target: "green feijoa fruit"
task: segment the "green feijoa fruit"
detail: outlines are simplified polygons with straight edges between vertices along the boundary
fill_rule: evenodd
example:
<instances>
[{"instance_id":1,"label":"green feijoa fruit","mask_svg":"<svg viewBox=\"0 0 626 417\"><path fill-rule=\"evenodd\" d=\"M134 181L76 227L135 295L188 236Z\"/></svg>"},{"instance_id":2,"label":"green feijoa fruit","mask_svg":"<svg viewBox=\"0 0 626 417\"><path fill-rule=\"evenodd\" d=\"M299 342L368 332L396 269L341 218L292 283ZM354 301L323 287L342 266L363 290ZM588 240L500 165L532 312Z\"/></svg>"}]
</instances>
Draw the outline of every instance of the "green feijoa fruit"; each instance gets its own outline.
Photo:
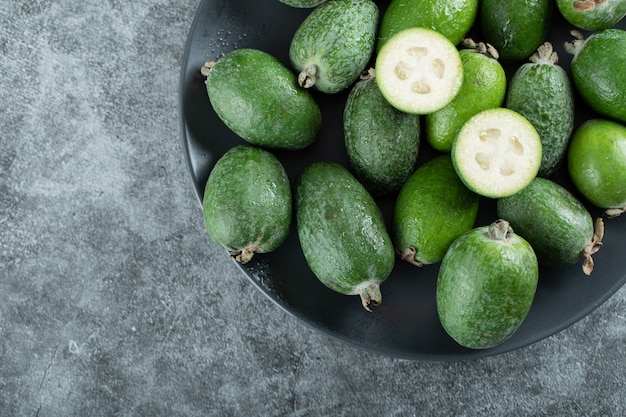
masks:
<instances>
[{"instance_id":1,"label":"green feijoa fruit","mask_svg":"<svg viewBox=\"0 0 626 417\"><path fill-rule=\"evenodd\" d=\"M549 179L536 177L526 188L512 196L497 200L497 212L499 217L508 221L515 232L528 241L534 249L540 265L556 266L573 264L584 257L583 270L588 276L593 268L593 261L591 256L599 250L603 233L603 224L601 218L595 224L590 214L583 204L565 188Z\"/></svg>"},{"instance_id":2,"label":"green feijoa fruit","mask_svg":"<svg viewBox=\"0 0 626 417\"><path fill-rule=\"evenodd\" d=\"M298 8L311 8L315 7L328 0L277 0L287 5Z\"/></svg>"},{"instance_id":3,"label":"green feijoa fruit","mask_svg":"<svg viewBox=\"0 0 626 417\"><path fill-rule=\"evenodd\" d=\"M504 106L515 111L527 118L537 130L542 143L542 161L537 175L544 177L551 177L560 166L566 153L568 144L574 129L574 106L573 89L568 76L564 69L558 65L558 55L553 49L551 43L545 42L530 58L530 62L519 67L509 82L509 88Z\"/></svg>"},{"instance_id":4,"label":"green feijoa fruit","mask_svg":"<svg viewBox=\"0 0 626 417\"><path fill-rule=\"evenodd\" d=\"M467 48L459 50L463 68L463 81L460 91L450 103L438 111L426 115L424 119L426 137L431 146L440 151L447 152L451 150L452 144L458 132L464 123L472 116L483 110L502 106L505 97L507 84L506 75L503 68L497 60L498 56L497 51L489 45L482 43L477 44L470 39L465 39L464 44Z\"/></svg>"},{"instance_id":5,"label":"green feijoa fruit","mask_svg":"<svg viewBox=\"0 0 626 417\"><path fill-rule=\"evenodd\" d=\"M271 252L280 246L288 234L292 217L292 196L289 180L285 171L279 160L271 152L249 145L239 145L228 150L216 163L210 173L205 188L203 200L203 212L206 229L210 238L230 252L231 257L241 263L249 262L254 254Z\"/></svg>"},{"instance_id":6,"label":"green feijoa fruit","mask_svg":"<svg viewBox=\"0 0 626 417\"><path fill-rule=\"evenodd\" d=\"M401 31L392 36L384 45L379 52L376 59L376 78L380 91L389 103L401 111L414 114L427 114L439 110L449 103L458 93L461 87L463 78L463 69L461 60L458 50L446 37L435 31L425 28L410 28Z\"/></svg>"},{"instance_id":7,"label":"green feijoa fruit","mask_svg":"<svg viewBox=\"0 0 626 417\"><path fill-rule=\"evenodd\" d=\"M358 180L343 166L333 162L321 161L309 165L299 176L295 185L295 206L298 236L307 263L314 274L324 285L341 294L350 295L359 295L364 308L370 312L370 305L379 305L382 301L380 285L391 274L395 261L395 255L391 239L386 229L381 211L372 197Z\"/></svg>"},{"instance_id":8,"label":"green feijoa fruit","mask_svg":"<svg viewBox=\"0 0 626 417\"><path fill-rule=\"evenodd\" d=\"M232 131L251 144L271 148L280 148L294 150L307 147L314 141L321 125L321 113L317 104L308 91L299 87L294 74L283 64L270 54L256 49L243 48L231 51L218 60L205 63L201 71L206 77L206 88L212 107L218 116Z\"/></svg>"},{"instance_id":9,"label":"green feijoa fruit","mask_svg":"<svg viewBox=\"0 0 626 417\"><path fill-rule=\"evenodd\" d=\"M354 82L365 69L373 53L379 14L378 6L371 0L333 0L322 3L314 9L298 28L291 41L289 52L291 64L299 72L298 83L305 88L315 88L321 92L331 94L344 90Z\"/></svg>"},{"instance_id":10,"label":"green feijoa fruit","mask_svg":"<svg viewBox=\"0 0 626 417\"><path fill-rule=\"evenodd\" d=\"M480 195L491 198L499 198L513 195L528 185L536 175L541 164L542 152L541 140L534 126L523 116L512 110L500 107L482 111L470 118L462 127L452 145L451 153L454 166L457 173L466 186Z\"/></svg>"},{"instance_id":11,"label":"green feijoa fruit","mask_svg":"<svg viewBox=\"0 0 626 417\"><path fill-rule=\"evenodd\" d=\"M503 220L498 220L490 225L473 229L465 233L453 242L442 261L438 276L436 291L436 303L440 322L447 333L460 345L473 349L484 349L497 346L512 336L524 321L533 303L538 281L538 264L536 256L530 244L520 236L515 234L509 224Z\"/></svg>"},{"instance_id":12,"label":"green feijoa fruit","mask_svg":"<svg viewBox=\"0 0 626 417\"><path fill-rule=\"evenodd\" d=\"M472 228L477 216L479 201L478 195L470 191L458 178L448 154L443 154L421 165L411 176L402 188L396 199L392 224L392 236L397 251L402 259L418 266L440 262L449 246L458 236Z\"/></svg>"},{"instance_id":13,"label":"green feijoa fruit","mask_svg":"<svg viewBox=\"0 0 626 417\"><path fill-rule=\"evenodd\" d=\"M553 0L534 0L522 1L500 0L481 0L478 20L484 39L495 47L499 51L502 62L520 62L528 59L546 38L551 22L553 6Z\"/></svg>"},{"instance_id":14,"label":"green feijoa fruit","mask_svg":"<svg viewBox=\"0 0 626 417\"><path fill-rule=\"evenodd\" d=\"M626 31L619 29L606 29L594 33L584 40L582 33L576 31L572 32L576 39L565 44L566 50L574 55L571 64L571 71L574 86L584 100L590 107L601 115L626 123L626 66Z\"/></svg>"},{"instance_id":15,"label":"green feijoa fruit","mask_svg":"<svg viewBox=\"0 0 626 417\"><path fill-rule=\"evenodd\" d=\"M577 129L571 141L567 156L568 170L574 184L579 191L593 204L606 210L607 216L612 217L618 216L626 210L626 126L610 120L594 119L586 122Z\"/></svg>"},{"instance_id":16,"label":"green feijoa fruit","mask_svg":"<svg viewBox=\"0 0 626 417\"><path fill-rule=\"evenodd\" d=\"M385 195L398 191L414 170L420 145L420 116L401 112L390 105L380 92L374 77L373 69L352 87L345 105L343 123L345 145L350 164L357 178L373 195Z\"/></svg>"},{"instance_id":17,"label":"green feijoa fruit","mask_svg":"<svg viewBox=\"0 0 626 417\"><path fill-rule=\"evenodd\" d=\"M580 29L592 31L596 31L610 28L626 16L626 0L556 0L557 7L564 18L571 24Z\"/></svg>"},{"instance_id":18,"label":"green feijoa fruit","mask_svg":"<svg viewBox=\"0 0 626 417\"><path fill-rule=\"evenodd\" d=\"M377 47L378 51L386 41L394 35L402 30L414 27L423 27L437 31L444 35L455 45L462 41L473 25L478 11L478 0L392 0L385 11L381 20Z\"/></svg>"}]
</instances>

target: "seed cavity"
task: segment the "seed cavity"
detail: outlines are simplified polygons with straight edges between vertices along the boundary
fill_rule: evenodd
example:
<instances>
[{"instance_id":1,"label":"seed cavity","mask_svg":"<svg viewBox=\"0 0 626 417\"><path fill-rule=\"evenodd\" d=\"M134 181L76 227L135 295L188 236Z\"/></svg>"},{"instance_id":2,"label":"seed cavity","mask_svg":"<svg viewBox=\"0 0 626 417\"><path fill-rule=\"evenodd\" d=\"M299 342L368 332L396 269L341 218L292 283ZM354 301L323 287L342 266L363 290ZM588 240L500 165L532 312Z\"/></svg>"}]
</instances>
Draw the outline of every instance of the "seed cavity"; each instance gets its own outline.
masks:
<instances>
[{"instance_id":1,"label":"seed cavity","mask_svg":"<svg viewBox=\"0 0 626 417\"><path fill-rule=\"evenodd\" d=\"M510 176L514 174L516 170L516 157L524 154L524 147L519 138L514 135L506 137L500 129L494 128L488 128L479 132L478 139L482 143L483 151L475 153L475 161L482 170L487 171L494 169L502 176Z\"/></svg>"},{"instance_id":2,"label":"seed cavity","mask_svg":"<svg viewBox=\"0 0 626 417\"><path fill-rule=\"evenodd\" d=\"M415 46L406 49L405 55L407 59L399 61L396 65L394 69L395 76L401 81L406 81L410 82L410 88L412 92L422 95L431 93L434 87L433 84L443 79L445 75L446 67L444 61L440 58L429 56L431 52L428 48L424 47Z\"/></svg>"},{"instance_id":3,"label":"seed cavity","mask_svg":"<svg viewBox=\"0 0 626 417\"><path fill-rule=\"evenodd\" d=\"M427 56L428 54L428 49L424 47L412 47L408 49L407 50L407 54L408 56L416 58L416 61L418 61L422 58Z\"/></svg>"},{"instance_id":4,"label":"seed cavity","mask_svg":"<svg viewBox=\"0 0 626 417\"><path fill-rule=\"evenodd\" d=\"M443 78L445 70L445 65L441 59L437 58L431 63L431 67L432 71L436 78L440 80Z\"/></svg>"},{"instance_id":5,"label":"seed cavity","mask_svg":"<svg viewBox=\"0 0 626 417\"><path fill-rule=\"evenodd\" d=\"M475 155L475 159L478 164L479 164L480 168L486 171L489 170L490 166L490 159L488 154L481 152L480 152Z\"/></svg>"},{"instance_id":6,"label":"seed cavity","mask_svg":"<svg viewBox=\"0 0 626 417\"><path fill-rule=\"evenodd\" d=\"M394 70L396 77L402 81L407 80L412 69L409 67L407 63L400 61L396 66Z\"/></svg>"},{"instance_id":7,"label":"seed cavity","mask_svg":"<svg viewBox=\"0 0 626 417\"><path fill-rule=\"evenodd\" d=\"M425 79L421 79L412 83L411 88L412 91L418 94L427 94L431 92L431 88L428 83Z\"/></svg>"},{"instance_id":8,"label":"seed cavity","mask_svg":"<svg viewBox=\"0 0 626 417\"><path fill-rule=\"evenodd\" d=\"M522 144L517 137L513 136L512 135L509 139L510 150L516 155L522 155L524 152L524 148Z\"/></svg>"}]
</instances>

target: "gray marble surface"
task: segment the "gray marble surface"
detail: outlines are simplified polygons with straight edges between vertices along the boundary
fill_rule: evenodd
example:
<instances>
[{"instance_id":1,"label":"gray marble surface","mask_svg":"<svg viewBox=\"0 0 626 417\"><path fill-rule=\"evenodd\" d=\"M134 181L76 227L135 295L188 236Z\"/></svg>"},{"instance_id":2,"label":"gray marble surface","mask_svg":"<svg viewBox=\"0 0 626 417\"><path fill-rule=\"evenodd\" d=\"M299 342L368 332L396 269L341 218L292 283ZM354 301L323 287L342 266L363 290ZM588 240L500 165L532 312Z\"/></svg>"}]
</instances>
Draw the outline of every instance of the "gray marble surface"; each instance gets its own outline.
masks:
<instances>
[{"instance_id":1,"label":"gray marble surface","mask_svg":"<svg viewBox=\"0 0 626 417\"><path fill-rule=\"evenodd\" d=\"M626 287L591 314L564 331L521 350L489 358L457 363L417 362L390 358L354 349L310 329L274 305L245 279L234 264L208 239L182 155L178 115L178 79L184 43L198 2L165 0L3 0L0 5L0 416L479 416L621 416L626 414Z\"/></svg>"}]
</instances>

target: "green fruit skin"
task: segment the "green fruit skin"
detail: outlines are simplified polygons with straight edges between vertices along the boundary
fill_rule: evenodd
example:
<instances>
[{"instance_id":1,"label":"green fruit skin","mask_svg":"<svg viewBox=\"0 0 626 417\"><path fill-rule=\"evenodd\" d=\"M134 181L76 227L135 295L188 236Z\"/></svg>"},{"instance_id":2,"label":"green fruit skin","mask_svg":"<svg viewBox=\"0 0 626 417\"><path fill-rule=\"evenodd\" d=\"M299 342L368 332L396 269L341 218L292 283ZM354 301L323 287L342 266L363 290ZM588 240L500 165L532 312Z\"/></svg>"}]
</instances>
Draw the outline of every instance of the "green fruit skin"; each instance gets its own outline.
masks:
<instances>
[{"instance_id":1,"label":"green fruit skin","mask_svg":"<svg viewBox=\"0 0 626 417\"><path fill-rule=\"evenodd\" d=\"M592 240L594 233L593 218L581 202L562 186L548 179L537 177L523 190L512 196L497 200L497 212L499 217L508 221L515 232L529 242L534 249L540 265L553 266L569 265L578 261L584 248Z\"/></svg>"},{"instance_id":2,"label":"green fruit skin","mask_svg":"<svg viewBox=\"0 0 626 417\"><path fill-rule=\"evenodd\" d=\"M414 170L419 150L420 140L420 116L402 112L392 107L379 90L375 78L371 77L355 84L348 96L344 111L344 136L346 149L350 164L357 178L373 195L385 195L398 191Z\"/></svg>"},{"instance_id":3,"label":"green fruit skin","mask_svg":"<svg viewBox=\"0 0 626 417\"><path fill-rule=\"evenodd\" d=\"M626 67L626 31L618 29L608 29L593 33L584 43L571 61L571 70L573 83L583 99L590 107L601 115L626 123L626 79L624 75Z\"/></svg>"},{"instance_id":4,"label":"green fruit skin","mask_svg":"<svg viewBox=\"0 0 626 417\"><path fill-rule=\"evenodd\" d=\"M405 29L415 27L423 27L437 31L444 35L455 45L461 42L474 24L478 10L478 0L392 0L386 10L381 20L377 50L381 48L384 43L395 34Z\"/></svg>"},{"instance_id":5,"label":"green fruit skin","mask_svg":"<svg viewBox=\"0 0 626 417\"><path fill-rule=\"evenodd\" d=\"M503 68L498 61L483 54L473 49L463 49L459 51L463 65L463 83L457 96L446 106L440 110L425 116L425 123L426 137L430 145L437 150L444 152L449 152L456 135L465 122L472 116L483 110L501 106L505 98L507 84L506 75Z\"/></svg>"},{"instance_id":6,"label":"green fruit skin","mask_svg":"<svg viewBox=\"0 0 626 417\"><path fill-rule=\"evenodd\" d=\"M271 152L249 145L240 145L232 148L219 159L213 168L206 183L203 200L203 212L206 229L211 239L232 253L241 250L249 245L254 245L254 252L263 253L271 252L280 246L288 234L292 218L292 196L289 180L285 171L279 160Z\"/></svg>"},{"instance_id":7,"label":"green fruit skin","mask_svg":"<svg viewBox=\"0 0 626 417\"><path fill-rule=\"evenodd\" d=\"M569 174L576 188L593 204L601 208L622 208L626 206L626 126L610 120L594 119L586 122L577 129L571 141L567 157Z\"/></svg>"},{"instance_id":8,"label":"green fruit skin","mask_svg":"<svg viewBox=\"0 0 626 417\"><path fill-rule=\"evenodd\" d=\"M298 236L307 263L315 275L324 285L341 294L353 294L357 285L370 280L383 282L390 274L395 262L395 255L391 239L385 227L384 220L378 206L372 197L355 177L343 166L333 162L321 161L309 165L299 176L295 185L295 204Z\"/></svg>"},{"instance_id":9,"label":"green fruit skin","mask_svg":"<svg viewBox=\"0 0 626 417\"><path fill-rule=\"evenodd\" d=\"M610 0L602 2L594 2L590 1L584 2L572 0L555 0L559 11L568 22L580 29L592 31L596 31L610 28L626 16L626 0ZM581 9L581 5L588 6Z\"/></svg>"},{"instance_id":10,"label":"green fruit skin","mask_svg":"<svg viewBox=\"0 0 626 417\"><path fill-rule=\"evenodd\" d=\"M395 203L392 225L392 234L397 251L402 255L410 248L415 249L414 261L420 264L431 264L441 261L450 244L460 235L473 227L478 211L479 197L465 186L458 177L453 166L450 155L443 154L421 165L411 176L400 191Z\"/></svg>"},{"instance_id":11,"label":"green fruit skin","mask_svg":"<svg viewBox=\"0 0 626 417\"><path fill-rule=\"evenodd\" d=\"M252 144L270 148L280 148L292 150L305 148L314 141L321 125L321 113L317 104L308 91L298 87L294 73L271 55L259 50L243 48L232 51L218 60L208 73L206 81L206 88L212 107L221 120L234 132L242 138Z\"/></svg>"},{"instance_id":12,"label":"green fruit skin","mask_svg":"<svg viewBox=\"0 0 626 417\"><path fill-rule=\"evenodd\" d=\"M485 349L498 345L513 335L525 319L532 305L538 281L538 262L533 250L527 241L512 232L504 240L491 238L489 231L490 225L470 230L453 242L442 261L438 276L436 291L436 301L439 318L446 332L460 345L474 349Z\"/></svg>"},{"instance_id":13,"label":"green fruit skin","mask_svg":"<svg viewBox=\"0 0 626 417\"><path fill-rule=\"evenodd\" d=\"M290 61L296 70L302 72L314 66L316 73L316 79L313 87L324 93L332 94L344 90L356 81L365 68L372 55L374 47L379 15L379 9L372 0L332 0L324 3L314 9L301 24L292 39L289 51Z\"/></svg>"},{"instance_id":14,"label":"green fruit skin","mask_svg":"<svg viewBox=\"0 0 626 417\"><path fill-rule=\"evenodd\" d=\"M315 7L328 0L278 0L281 2L287 5L298 8L311 8Z\"/></svg>"},{"instance_id":15,"label":"green fruit skin","mask_svg":"<svg viewBox=\"0 0 626 417\"><path fill-rule=\"evenodd\" d=\"M574 97L572 85L565 70L560 66L545 62L539 63L527 63L518 68L509 82L509 89L506 96L505 107L515 111L527 118L536 129L540 137L542 145L542 161L537 175L546 178L554 175L564 159L570 139L574 129Z\"/></svg>"},{"instance_id":16,"label":"green fruit skin","mask_svg":"<svg viewBox=\"0 0 626 417\"><path fill-rule=\"evenodd\" d=\"M479 20L484 39L495 47L499 51L501 62L520 62L526 60L546 38L551 21L553 6L553 0L532 0L522 1L500 0L482 0L479 12Z\"/></svg>"}]
</instances>

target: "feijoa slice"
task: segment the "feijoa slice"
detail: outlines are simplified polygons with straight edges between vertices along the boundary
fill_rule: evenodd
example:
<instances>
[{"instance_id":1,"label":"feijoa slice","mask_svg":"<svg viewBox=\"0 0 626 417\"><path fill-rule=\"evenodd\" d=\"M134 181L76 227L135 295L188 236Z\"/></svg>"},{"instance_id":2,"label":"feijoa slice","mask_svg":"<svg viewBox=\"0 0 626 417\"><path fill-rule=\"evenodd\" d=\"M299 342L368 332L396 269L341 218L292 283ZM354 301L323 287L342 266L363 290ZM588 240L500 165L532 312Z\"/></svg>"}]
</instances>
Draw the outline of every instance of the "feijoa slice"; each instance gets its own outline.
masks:
<instances>
[{"instance_id":1,"label":"feijoa slice","mask_svg":"<svg viewBox=\"0 0 626 417\"><path fill-rule=\"evenodd\" d=\"M440 109L449 103L458 93L461 87L463 78L463 70L462 63L458 50L445 36L433 30L424 28L410 28L398 32L387 41L379 51L376 61L376 80L383 95L393 106L402 111L415 114L428 114Z\"/></svg>"},{"instance_id":2,"label":"feijoa slice","mask_svg":"<svg viewBox=\"0 0 626 417\"><path fill-rule=\"evenodd\" d=\"M453 144L451 152L455 170L468 188L485 197L498 198L513 195L528 185L537 174L541 163L542 147L540 138L535 128L525 117L512 110L501 107L482 111L471 118L463 125Z\"/></svg>"}]
</instances>

